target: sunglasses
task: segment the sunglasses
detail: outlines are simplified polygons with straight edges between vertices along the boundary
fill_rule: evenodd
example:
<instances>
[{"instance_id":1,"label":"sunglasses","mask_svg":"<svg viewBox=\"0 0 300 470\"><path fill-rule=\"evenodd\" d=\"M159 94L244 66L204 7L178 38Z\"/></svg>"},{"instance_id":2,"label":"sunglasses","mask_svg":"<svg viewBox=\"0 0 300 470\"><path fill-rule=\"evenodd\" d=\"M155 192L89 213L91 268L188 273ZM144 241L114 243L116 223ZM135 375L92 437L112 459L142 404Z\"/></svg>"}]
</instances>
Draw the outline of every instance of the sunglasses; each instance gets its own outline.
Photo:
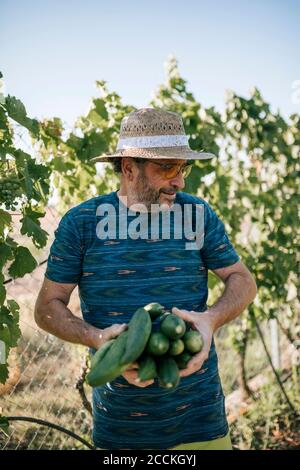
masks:
<instances>
[{"instance_id":1,"label":"sunglasses","mask_svg":"<svg viewBox=\"0 0 300 470\"><path fill-rule=\"evenodd\" d=\"M182 164L182 163L175 163L170 164L166 163L162 163L148 160L148 163L151 163L159 166L160 170L159 171L162 177L167 179L171 179L175 177L181 172L183 177L185 178L190 174L193 164L192 162Z\"/></svg>"}]
</instances>

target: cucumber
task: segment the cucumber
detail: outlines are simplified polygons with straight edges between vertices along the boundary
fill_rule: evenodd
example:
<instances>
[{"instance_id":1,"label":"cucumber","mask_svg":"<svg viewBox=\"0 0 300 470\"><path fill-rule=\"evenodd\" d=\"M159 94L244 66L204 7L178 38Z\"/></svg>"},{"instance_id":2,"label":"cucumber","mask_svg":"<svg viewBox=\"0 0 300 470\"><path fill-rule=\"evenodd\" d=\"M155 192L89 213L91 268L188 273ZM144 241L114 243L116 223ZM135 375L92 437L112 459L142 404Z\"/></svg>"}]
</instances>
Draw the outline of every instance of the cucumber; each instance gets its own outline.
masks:
<instances>
[{"instance_id":1,"label":"cucumber","mask_svg":"<svg viewBox=\"0 0 300 470\"><path fill-rule=\"evenodd\" d=\"M164 354L168 351L170 344L169 340L162 332L158 331L156 332L152 332L146 347L147 352L156 356L160 356Z\"/></svg>"},{"instance_id":2,"label":"cucumber","mask_svg":"<svg viewBox=\"0 0 300 470\"><path fill-rule=\"evenodd\" d=\"M136 361L143 352L145 348L151 333L152 327L152 323L151 318L148 312L143 308L139 308L134 314L130 321L128 325L128 336L125 349L124 351L124 355L121 360L121 365L122 365Z\"/></svg>"},{"instance_id":3,"label":"cucumber","mask_svg":"<svg viewBox=\"0 0 300 470\"><path fill-rule=\"evenodd\" d=\"M186 326L185 322L181 318L174 314L168 314L162 321L160 327L161 331L168 337L171 339L178 339L182 337L185 333L186 331Z\"/></svg>"},{"instance_id":4,"label":"cucumber","mask_svg":"<svg viewBox=\"0 0 300 470\"><path fill-rule=\"evenodd\" d=\"M181 354L184 350L184 344L182 340L181 339L177 339L173 341L171 341L170 346L168 353L169 355L173 356L177 356Z\"/></svg>"},{"instance_id":5,"label":"cucumber","mask_svg":"<svg viewBox=\"0 0 300 470\"><path fill-rule=\"evenodd\" d=\"M145 310L148 311L152 321L159 317L163 314L165 310L163 306L158 303L152 302L154 303L150 303L145 306L144 307Z\"/></svg>"},{"instance_id":6,"label":"cucumber","mask_svg":"<svg viewBox=\"0 0 300 470\"><path fill-rule=\"evenodd\" d=\"M180 379L178 366L174 358L165 356L161 358L158 365L158 377L160 385L166 388L172 388L176 387L179 383Z\"/></svg>"},{"instance_id":7,"label":"cucumber","mask_svg":"<svg viewBox=\"0 0 300 470\"><path fill-rule=\"evenodd\" d=\"M96 363L103 359L105 355L112 345L115 340L115 338L104 343L94 354L91 359L91 368L95 367Z\"/></svg>"},{"instance_id":8,"label":"cucumber","mask_svg":"<svg viewBox=\"0 0 300 470\"><path fill-rule=\"evenodd\" d=\"M106 352L103 358L97 361L94 366L86 376L86 380L89 385L93 387L97 387L111 381L118 376L122 374L126 369L129 365L129 363L122 365L120 363L122 357L123 357L128 335L128 330L120 334L113 342Z\"/></svg>"},{"instance_id":9,"label":"cucumber","mask_svg":"<svg viewBox=\"0 0 300 470\"><path fill-rule=\"evenodd\" d=\"M156 363L154 358L150 355L146 355L139 361L138 378L137 382L154 379L157 375Z\"/></svg>"},{"instance_id":10,"label":"cucumber","mask_svg":"<svg viewBox=\"0 0 300 470\"><path fill-rule=\"evenodd\" d=\"M189 352L193 354L197 353L201 351L203 346L203 340L202 336L198 331L194 330L189 330L191 331L186 332L182 339L184 343L185 347L185 349Z\"/></svg>"},{"instance_id":11,"label":"cucumber","mask_svg":"<svg viewBox=\"0 0 300 470\"><path fill-rule=\"evenodd\" d=\"M187 363L192 359L192 355L189 352L185 351L183 353L179 355L174 358L179 368L180 369L184 369L187 367Z\"/></svg>"}]
</instances>

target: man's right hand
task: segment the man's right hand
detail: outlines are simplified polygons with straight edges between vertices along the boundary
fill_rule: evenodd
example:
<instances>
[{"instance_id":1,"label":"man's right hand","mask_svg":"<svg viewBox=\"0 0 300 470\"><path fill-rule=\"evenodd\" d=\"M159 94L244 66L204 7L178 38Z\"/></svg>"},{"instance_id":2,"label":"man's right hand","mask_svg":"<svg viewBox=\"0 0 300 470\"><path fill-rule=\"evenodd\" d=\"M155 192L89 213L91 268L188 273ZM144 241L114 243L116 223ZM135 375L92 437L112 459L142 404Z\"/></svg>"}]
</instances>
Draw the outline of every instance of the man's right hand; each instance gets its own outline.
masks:
<instances>
[{"instance_id":1,"label":"man's right hand","mask_svg":"<svg viewBox=\"0 0 300 470\"><path fill-rule=\"evenodd\" d=\"M98 349L108 341L117 337L124 331L128 328L128 324L126 323L122 323L124 324L114 324L109 327L102 329L100 329L93 327L93 331L91 341L92 339L92 347L96 349Z\"/></svg>"},{"instance_id":2,"label":"man's right hand","mask_svg":"<svg viewBox=\"0 0 300 470\"><path fill-rule=\"evenodd\" d=\"M124 331L128 328L128 324L114 324L104 329L100 329L94 328L93 337L93 348L98 349L106 342L117 337ZM130 365L122 375L126 379L128 383L140 387L146 387L152 384L155 380L138 381L138 372L139 364L136 362Z\"/></svg>"},{"instance_id":3,"label":"man's right hand","mask_svg":"<svg viewBox=\"0 0 300 470\"><path fill-rule=\"evenodd\" d=\"M154 379L143 381L137 381L138 379L138 372L139 364L136 362L130 365L129 368L124 371L122 375L127 381L129 383L136 386L144 388L154 383Z\"/></svg>"}]
</instances>

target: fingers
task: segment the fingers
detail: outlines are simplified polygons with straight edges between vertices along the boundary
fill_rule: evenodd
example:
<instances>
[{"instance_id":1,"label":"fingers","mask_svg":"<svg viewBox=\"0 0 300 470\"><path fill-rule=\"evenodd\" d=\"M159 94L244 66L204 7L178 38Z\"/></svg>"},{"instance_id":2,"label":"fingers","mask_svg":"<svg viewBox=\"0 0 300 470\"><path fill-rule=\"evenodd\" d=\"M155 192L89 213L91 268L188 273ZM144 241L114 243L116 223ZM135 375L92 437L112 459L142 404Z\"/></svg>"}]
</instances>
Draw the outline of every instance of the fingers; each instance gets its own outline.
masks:
<instances>
[{"instance_id":1,"label":"fingers","mask_svg":"<svg viewBox=\"0 0 300 470\"><path fill-rule=\"evenodd\" d=\"M108 328L108 338L110 339L114 338L118 336L124 331L127 329L128 325L125 323L121 324L115 324Z\"/></svg>"},{"instance_id":2,"label":"fingers","mask_svg":"<svg viewBox=\"0 0 300 470\"><path fill-rule=\"evenodd\" d=\"M180 377L185 377L190 375L196 372L202 368L203 364L208 357L208 354L205 352L201 352L197 354L187 363L187 367L179 372Z\"/></svg>"},{"instance_id":3,"label":"fingers","mask_svg":"<svg viewBox=\"0 0 300 470\"><path fill-rule=\"evenodd\" d=\"M192 313L186 310L178 309L177 307L173 307L171 312L175 314L184 320L191 322L193 319L191 314Z\"/></svg>"},{"instance_id":4,"label":"fingers","mask_svg":"<svg viewBox=\"0 0 300 470\"><path fill-rule=\"evenodd\" d=\"M138 379L136 379L134 383L134 385L141 387L146 387L154 383L154 380L142 381L138 381Z\"/></svg>"},{"instance_id":5,"label":"fingers","mask_svg":"<svg viewBox=\"0 0 300 470\"><path fill-rule=\"evenodd\" d=\"M126 370L135 370L139 368L139 364L136 362L133 363L128 366Z\"/></svg>"},{"instance_id":6,"label":"fingers","mask_svg":"<svg viewBox=\"0 0 300 470\"><path fill-rule=\"evenodd\" d=\"M123 372L123 376L127 381L129 383L136 386L141 387L146 387L154 383L154 380L140 381L140 379L138 377L138 373L135 371L131 371L127 369L127 371Z\"/></svg>"}]
</instances>

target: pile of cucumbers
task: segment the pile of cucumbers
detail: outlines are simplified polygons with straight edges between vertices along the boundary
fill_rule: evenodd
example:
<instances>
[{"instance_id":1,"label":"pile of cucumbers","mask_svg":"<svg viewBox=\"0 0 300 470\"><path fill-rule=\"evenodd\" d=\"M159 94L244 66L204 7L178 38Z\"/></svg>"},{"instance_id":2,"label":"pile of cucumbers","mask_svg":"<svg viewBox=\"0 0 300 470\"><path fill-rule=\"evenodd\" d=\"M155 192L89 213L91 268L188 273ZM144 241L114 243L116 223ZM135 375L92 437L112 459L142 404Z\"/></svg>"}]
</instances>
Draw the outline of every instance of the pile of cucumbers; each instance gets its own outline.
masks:
<instances>
[{"instance_id":1,"label":"pile of cucumbers","mask_svg":"<svg viewBox=\"0 0 300 470\"><path fill-rule=\"evenodd\" d=\"M123 373L133 362L138 362L138 382L158 378L161 387L171 388L176 387L180 382L179 369L184 369L193 355L201 351L203 344L203 339L199 332L190 328L189 324L176 315L166 311L164 307L157 303L150 303L135 312L128 325L128 329L122 333L116 338L105 343L94 355L91 362L91 368L86 378L88 384L94 388L112 380Z\"/></svg>"}]
</instances>

